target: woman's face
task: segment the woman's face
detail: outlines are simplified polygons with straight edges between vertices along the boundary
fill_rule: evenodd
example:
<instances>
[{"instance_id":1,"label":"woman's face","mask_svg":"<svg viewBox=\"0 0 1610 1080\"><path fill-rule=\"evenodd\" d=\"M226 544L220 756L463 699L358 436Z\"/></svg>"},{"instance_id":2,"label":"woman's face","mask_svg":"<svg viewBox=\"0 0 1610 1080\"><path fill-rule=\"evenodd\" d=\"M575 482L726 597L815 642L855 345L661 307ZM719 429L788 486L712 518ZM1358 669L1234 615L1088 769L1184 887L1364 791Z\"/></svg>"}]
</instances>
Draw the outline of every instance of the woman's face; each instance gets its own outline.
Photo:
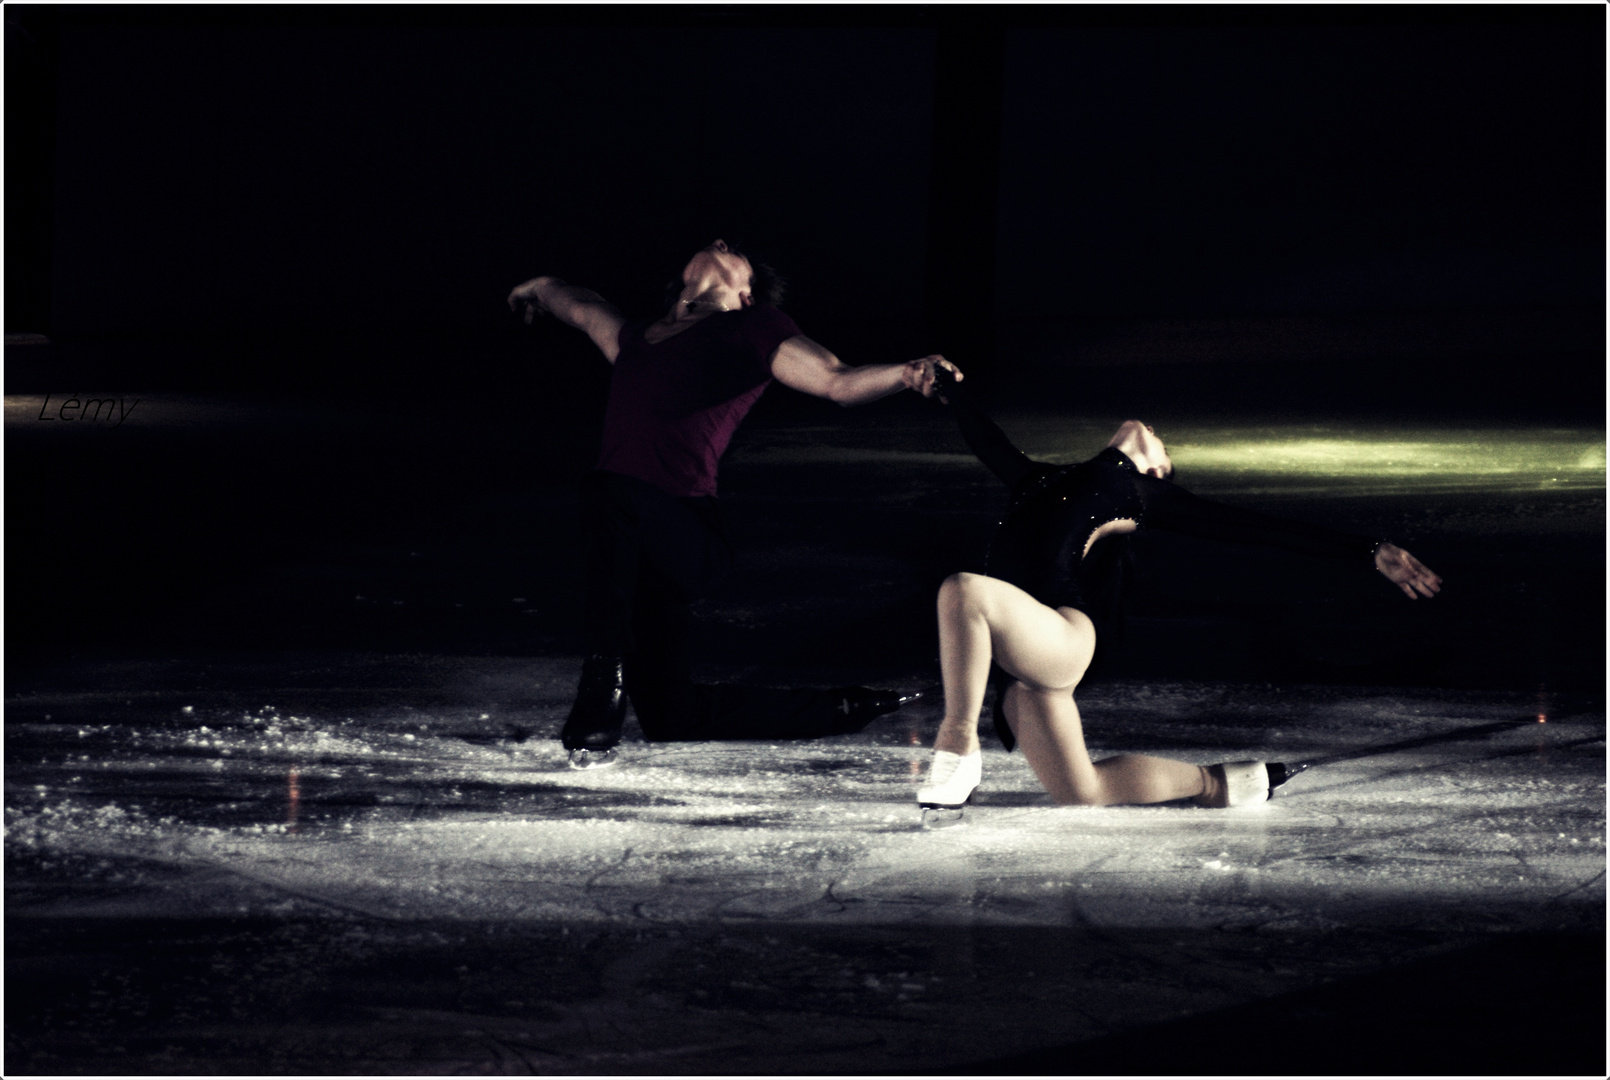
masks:
<instances>
[{"instance_id":1,"label":"woman's face","mask_svg":"<svg viewBox=\"0 0 1610 1080\"><path fill-rule=\"evenodd\" d=\"M1108 445L1119 449L1132 460L1141 473L1161 479L1169 479L1173 472L1173 464L1164 443L1151 426L1137 420L1128 420L1123 423Z\"/></svg>"}]
</instances>

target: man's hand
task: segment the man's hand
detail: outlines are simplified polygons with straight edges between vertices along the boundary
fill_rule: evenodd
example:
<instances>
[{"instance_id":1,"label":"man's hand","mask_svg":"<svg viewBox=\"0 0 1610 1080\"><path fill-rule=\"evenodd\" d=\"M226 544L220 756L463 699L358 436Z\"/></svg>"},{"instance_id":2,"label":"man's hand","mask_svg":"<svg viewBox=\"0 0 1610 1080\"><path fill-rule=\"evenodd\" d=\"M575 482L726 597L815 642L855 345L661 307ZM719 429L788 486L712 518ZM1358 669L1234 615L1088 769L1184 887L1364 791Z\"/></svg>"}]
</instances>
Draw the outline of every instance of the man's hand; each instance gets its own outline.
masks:
<instances>
[{"instance_id":1,"label":"man's hand","mask_svg":"<svg viewBox=\"0 0 1610 1080\"><path fill-rule=\"evenodd\" d=\"M934 355L905 364L892 363L851 367L825 348L803 335L796 335L780 344L771 359L771 370L777 380L790 388L847 406L858 406L909 389L916 389L930 397L934 391L934 367L941 364L961 379L961 373L941 357Z\"/></svg>"},{"instance_id":2,"label":"man's hand","mask_svg":"<svg viewBox=\"0 0 1610 1080\"><path fill-rule=\"evenodd\" d=\"M934 396L936 388L935 367L942 367L952 373L957 382L963 381L965 377L959 369L939 355L935 354L905 364L902 371L902 382L905 388L919 391L925 398Z\"/></svg>"},{"instance_id":3,"label":"man's hand","mask_svg":"<svg viewBox=\"0 0 1610 1080\"><path fill-rule=\"evenodd\" d=\"M537 316L551 315L561 322L586 332L609 362L614 364L619 352L618 335L625 318L600 295L589 289L571 285L556 277L542 276L528 280L511 291L507 301L511 311L523 311L524 322L530 325Z\"/></svg>"},{"instance_id":4,"label":"man's hand","mask_svg":"<svg viewBox=\"0 0 1610 1080\"><path fill-rule=\"evenodd\" d=\"M1377 569L1404 592L1411 599L1417 599L1417 594L1430 598L1440 591L1442 579L1407 551L1389 542L1382 541L1375 553L1375 564Z\"/></svg>"},{"instance_id":5,"label":"man's hand","mask_svg":"<svg viewBox=\"0 0 1610 1080\"><path fill-rule=\"evenodd\" d=\"M558 280L547 276L541 276L527 281L511 290L507 301L511 311L523 311L524 322L528 325L532 323L534 318L553 314L541 298L540 289L554 283Z\"/></svg>"}]
</instances>

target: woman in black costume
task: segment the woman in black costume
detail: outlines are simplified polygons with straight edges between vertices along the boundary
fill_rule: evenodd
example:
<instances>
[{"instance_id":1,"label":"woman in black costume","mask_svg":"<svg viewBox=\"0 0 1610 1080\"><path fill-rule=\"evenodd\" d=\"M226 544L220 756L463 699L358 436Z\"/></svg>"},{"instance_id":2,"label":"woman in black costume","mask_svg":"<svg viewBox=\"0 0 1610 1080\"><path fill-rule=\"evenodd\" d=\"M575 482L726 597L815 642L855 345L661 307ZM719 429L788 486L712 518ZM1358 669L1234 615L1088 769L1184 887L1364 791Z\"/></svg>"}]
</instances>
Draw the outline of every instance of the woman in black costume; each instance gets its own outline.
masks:
<instances>
[{"instance_id":1,"label":"woman in black costume","mask_svg":"<svg viewBox=\"0 0 1610 1080\"><path fill-rule=\"evenodd\" d=\"M1147 424L1126 420L1101 454L1079 465L1057 466L1029 459L968 400L969 395L948 372L940 371L940 390L975 455L1011 489L1010 504L991 543L985 574L955 573L941 585L938 608L945 711L928 777L917 796L923 808L962 806L981 780L981 758L977 726L987 684L996 684L995 729L1009 749L1019 743L1038 777L1057 803L1100 805L1164 802L1191 797L1204 806L1227 806L1264 798L1285 773L1260 761L1201 766L1144 755L1117 755L1093 763L1086 748L1074 693L1095 652L1099 622L1118 614L1109 607L1120 564L1109 549L1089 556L1105 537L1155 527L1218 540L1271 545L1319 556L1368 560L1411 599L1436 595L1442 580L1408 552L1388 542L1254 513L1193 496L1171 482L1173 465L1162 442Z\"/></svg>"}]
</instances>

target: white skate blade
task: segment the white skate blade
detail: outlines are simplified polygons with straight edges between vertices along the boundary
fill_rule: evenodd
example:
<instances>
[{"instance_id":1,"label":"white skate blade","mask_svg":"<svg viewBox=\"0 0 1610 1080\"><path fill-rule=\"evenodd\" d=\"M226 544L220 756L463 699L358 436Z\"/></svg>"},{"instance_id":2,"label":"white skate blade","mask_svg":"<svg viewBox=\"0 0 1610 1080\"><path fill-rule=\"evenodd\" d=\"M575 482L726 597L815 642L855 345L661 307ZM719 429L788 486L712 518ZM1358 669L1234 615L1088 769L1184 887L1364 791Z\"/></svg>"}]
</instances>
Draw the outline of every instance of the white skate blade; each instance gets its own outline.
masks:
<instances>
[{"instance_id":1,"label":"white skate blade","mask_svg":"<svg viewBox=\"0 0 1610 1080\"><path fill-rule=\"evenodd\" d=\"M569 768L576 770L590 770L604 768L612 766L617 763L617 751L614 749L595 751L582 748L569 751Z\"/></svg>"},{"instance_id":2,"label":"white skate blade","mask_svg":"<svg viewBox=\"0 0 1610 1080\"><path fill-rule=\"evenodd\" d=\"M939 806L922 806L921 811L921 827L928 830L951 828L962 824L964 820L964 806L949 807Z\"/></svg>"}]
</instances>

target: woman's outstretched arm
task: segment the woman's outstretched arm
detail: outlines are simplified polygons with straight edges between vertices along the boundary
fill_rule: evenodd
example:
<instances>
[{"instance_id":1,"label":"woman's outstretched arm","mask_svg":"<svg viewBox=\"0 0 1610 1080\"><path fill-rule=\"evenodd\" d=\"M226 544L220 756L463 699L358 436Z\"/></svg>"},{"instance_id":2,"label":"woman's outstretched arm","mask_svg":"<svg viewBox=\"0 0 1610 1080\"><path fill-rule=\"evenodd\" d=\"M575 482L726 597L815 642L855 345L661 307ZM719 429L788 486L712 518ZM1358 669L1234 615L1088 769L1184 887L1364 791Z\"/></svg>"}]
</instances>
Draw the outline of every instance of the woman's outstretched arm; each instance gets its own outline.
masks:
<instances>
[{"instance_id":1,"label":"woman's outstretched arm","mask_svg":"<svg viewBox=\"0 0 1610 1080\"><path fill-rule=\"evenodd\" d=\"M1143 476L1136 481L1145 508L1145 526L1221 541L1278 547L1310 555L1362 561L1367 556L1377 569L1412 599L1421 596L1431 597L1440 591L1442 579L1405 550L1389 542L1295 520L1263 514L1196 496L1172 483Z\"/></svg>"},{"instance_id":2,"label":"woman's outstretched arm","mask_svg":"<svg viewBox=\"0 0 1610 1080\"><path fill-rule=\"evenodd\" d=\"M949 407L959 426L964 439L983 464L1009 487L1013 488L1034 471L1038 464L1015 447L1001 429L980 410L972 400L970 389L959 384L949 371L940 368L935 370L936 396Z\"/></svg>"}]
</instances>

